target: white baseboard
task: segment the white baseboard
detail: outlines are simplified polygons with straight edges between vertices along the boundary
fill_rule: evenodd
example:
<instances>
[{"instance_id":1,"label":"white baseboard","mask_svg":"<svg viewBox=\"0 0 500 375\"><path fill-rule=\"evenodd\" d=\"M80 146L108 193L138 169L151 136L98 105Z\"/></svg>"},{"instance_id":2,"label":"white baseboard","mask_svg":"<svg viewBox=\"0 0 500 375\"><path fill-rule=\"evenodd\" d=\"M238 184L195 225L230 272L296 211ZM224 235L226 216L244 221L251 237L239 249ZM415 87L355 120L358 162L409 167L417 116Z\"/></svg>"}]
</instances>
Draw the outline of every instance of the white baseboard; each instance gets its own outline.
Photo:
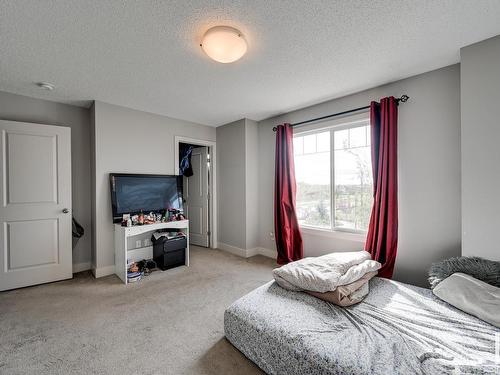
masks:
<instances>
[{"instance_id":1,"label":"white baseboard","mask_svg":"<svg viewBox=\"0 0 500 375\"><path fill-rule=\"evenodd\" d=\"M276 251L271 249L261 247L257 247L259 248L256 248L257 252L257 254L274 259L276 259L277 255Z\"/></svg>"},{"instance_id":2,"label":"white baseboard","mask_svg":"<svg viewBox=\"0 0 500 375\"><path fill-rule=\"evenodd\" d=\"M247 249L246 252L246 258L255 256L259 254L259 248L257 247L255 248Z\"/></svg>"},{"instance_id":3,"label":"white baseboard","mask_svg":"<svg viewBox=\"0 0 500 375\"><path fill-rule=\"evenodd\" d=\"M73 264L73 273L77 273L92 269L91 264L91 262L81 262L83 263L79 263Z\"/></svg>"},{"instance_id":4,"label":"white baseboard","mask_svg":"<svg viewBox=\"0 0 500 375\"><path fill-rule=\"evenodd\" d=\"M276 259L276 252L273 250L261 247L258 247L250 249L244 249L223 243L219 241L218 247L219 249L241 257L248 258L257 255L262 255L271 258Z\"/></svg>"},{"instance_id":5,"label":"white baseboard","mask_svg":"<svg viewBox=\"0 0 500 375\"><path fill-rule=\"evenodd\" d=\"M112 266L107 266L103 267L95 268L92 269L92 272L95 278L98 278L110 275L115 273L115 267L114 265Z\"/></svg>"},{"instance_id":6,"label":"white baseboard","mask_svg":"<svg viewBox=\"0 0 500 375\"><path fill-rule=\"evenodd\" d=\"M246 258L248 257L246 248L244 249L230 245L223 243L219 241L218 244L218 249L225 251L238 256Z\"/></svg>"}]
</instances>

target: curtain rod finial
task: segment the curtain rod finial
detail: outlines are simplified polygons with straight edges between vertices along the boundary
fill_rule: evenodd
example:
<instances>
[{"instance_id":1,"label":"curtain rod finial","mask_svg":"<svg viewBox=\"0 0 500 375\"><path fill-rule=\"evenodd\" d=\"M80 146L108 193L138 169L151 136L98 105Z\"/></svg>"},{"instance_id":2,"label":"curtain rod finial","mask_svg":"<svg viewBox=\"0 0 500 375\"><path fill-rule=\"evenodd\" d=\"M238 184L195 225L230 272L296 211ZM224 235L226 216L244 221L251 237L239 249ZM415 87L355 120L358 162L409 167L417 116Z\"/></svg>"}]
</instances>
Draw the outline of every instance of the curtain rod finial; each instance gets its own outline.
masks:
<instances>
[{"instance_id":1,"label":"curtain rod finial","mask_svg":"<svg viewBox=\"0 0 500 375\"><path fill-rule=\"evenodd\" d=\"M400 99L398 100L402 102L403 102L403 103L408 101L409 100L409 96L405 94L403 95L402 95Z\"/></svg>"},{"instance_id":2,"label":"curtain rod finial","mask_svg":"<svg viewBox=\"0 0 500 375\"><path fill-rule=\"evenodd\" d=\"M273 129L273 132L276 132L277 131L277 127L273 127L272 131Z\"/></svg>"}]
</instances>

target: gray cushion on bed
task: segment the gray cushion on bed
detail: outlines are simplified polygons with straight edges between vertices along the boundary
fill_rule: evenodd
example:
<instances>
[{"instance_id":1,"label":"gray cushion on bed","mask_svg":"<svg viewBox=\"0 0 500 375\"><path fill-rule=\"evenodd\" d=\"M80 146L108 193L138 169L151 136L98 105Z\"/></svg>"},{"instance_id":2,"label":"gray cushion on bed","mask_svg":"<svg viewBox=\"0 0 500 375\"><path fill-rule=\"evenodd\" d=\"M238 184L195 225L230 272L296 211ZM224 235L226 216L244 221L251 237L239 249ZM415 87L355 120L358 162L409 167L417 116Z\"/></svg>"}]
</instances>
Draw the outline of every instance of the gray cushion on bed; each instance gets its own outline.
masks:
<instances>
[{"instance_id":1,"label":"gray cushion on bed","mask_svg":"<svg viewBox=\"0 0 500 375\"><path fill-rule=\"evenodd\" d=\"M463 311L467 313L475 316L499 328L500 328L500 288L488 284L476 279L469 275L461 273L455 273L444 280L436 286L433 290L434 295Z\"/></svg>"},{"instance_id":2,"label":"gray cushion on bed","mask_svg":"<svg viewBox=\"0 0 500 375\"><path fill-rule=\"evenodd\" d=\"M488 260L478 257L455 257L432 264L429 273L429 281L432 289L438 285L443 280L455 273L463 273L494 286L500 287L500 262Z\"/></svg>"}]
</instances>

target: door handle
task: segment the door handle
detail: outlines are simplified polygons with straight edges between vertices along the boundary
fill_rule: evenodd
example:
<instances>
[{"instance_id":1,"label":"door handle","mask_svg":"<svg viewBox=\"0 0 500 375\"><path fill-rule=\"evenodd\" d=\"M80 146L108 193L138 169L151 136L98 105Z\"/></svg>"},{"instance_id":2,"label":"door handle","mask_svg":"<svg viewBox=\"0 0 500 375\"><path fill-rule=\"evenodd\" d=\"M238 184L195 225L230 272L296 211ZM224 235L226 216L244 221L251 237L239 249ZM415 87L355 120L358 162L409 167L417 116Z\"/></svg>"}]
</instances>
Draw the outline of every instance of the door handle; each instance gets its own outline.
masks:
<instances>
[{"instance_id":1,"label":"door handle","mask_svg":"<svg viewBox=\"0 0 500 375\"><path fill-rule=\"evenodd\" d=\"M69 209L67 208L65 208L61 211L65 214L69 213Z\"/></svg>"}]
</instances>

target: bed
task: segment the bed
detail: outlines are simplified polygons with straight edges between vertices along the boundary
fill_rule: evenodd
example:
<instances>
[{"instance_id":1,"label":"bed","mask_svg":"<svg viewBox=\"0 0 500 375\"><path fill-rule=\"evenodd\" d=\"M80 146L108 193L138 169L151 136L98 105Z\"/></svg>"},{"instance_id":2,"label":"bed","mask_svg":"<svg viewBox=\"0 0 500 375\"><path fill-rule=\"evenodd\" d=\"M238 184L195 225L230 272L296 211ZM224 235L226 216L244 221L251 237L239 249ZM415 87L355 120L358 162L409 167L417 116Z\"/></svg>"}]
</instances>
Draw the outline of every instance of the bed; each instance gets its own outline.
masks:
<instances>
[{"instance_id":1,"label":"bed","mask_svg":"<svg viewBox=\"0 0 500 375\"><path fill-rule=\"evenodd\" d=\"M500 340L500 330L437 299L430 290L380 278L370 280L370 293L363 302L345 309L303 293L287 291L273 281L262 286L238 300L225 311L224 322L225 335L233 345L268 374L302 375L307 374L447 374L500 374L500 358L495 363L495 334Z\"/></svg>"}]
</instances>

